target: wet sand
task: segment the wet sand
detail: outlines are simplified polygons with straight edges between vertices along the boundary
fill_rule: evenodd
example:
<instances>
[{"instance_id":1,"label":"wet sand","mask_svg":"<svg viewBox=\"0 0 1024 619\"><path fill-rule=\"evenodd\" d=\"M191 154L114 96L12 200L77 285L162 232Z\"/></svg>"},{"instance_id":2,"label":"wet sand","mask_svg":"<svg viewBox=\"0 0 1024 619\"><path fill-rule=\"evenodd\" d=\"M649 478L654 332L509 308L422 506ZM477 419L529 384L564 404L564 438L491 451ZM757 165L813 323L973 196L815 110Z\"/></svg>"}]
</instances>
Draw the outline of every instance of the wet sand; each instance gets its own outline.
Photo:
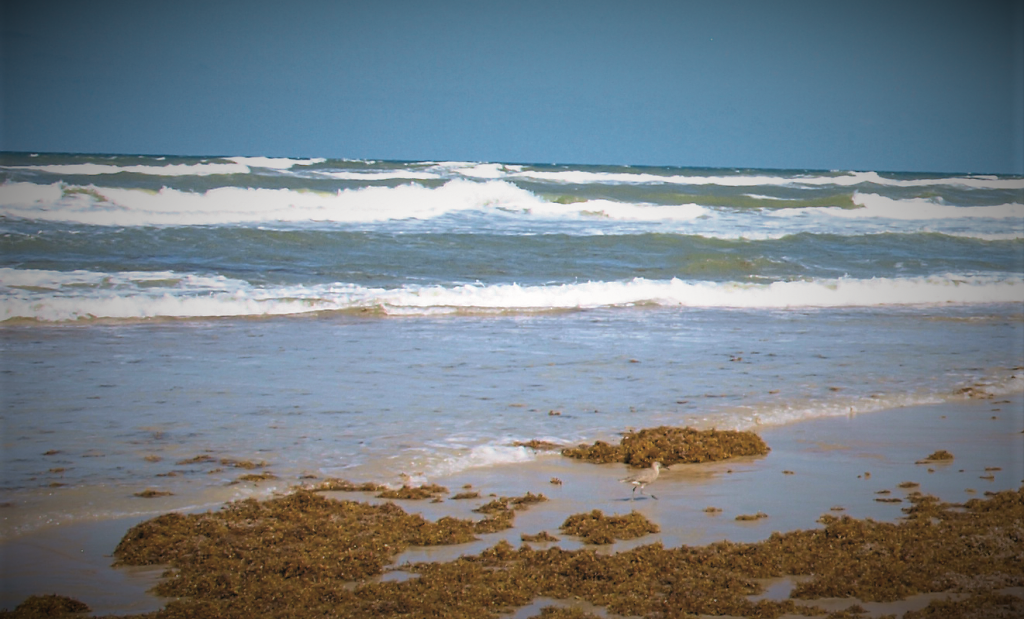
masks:
<instances>
[{"instance_id":1,"label":"wet sand","mask_svg":"<svg viewBox=\"0 0 1024 619\"><path fill-rule=\"evenodd\" d=\"M702 546L718 541L753 542L767 539L772 533L821 528L818 519L824 514L887 522L899 522L914 490L954 504L1002 490L1015 490L1024 483L1024 397L1017 395L901 409L844 418L823 419L764 429L759 433L772 450L767 456L739 458L715 463L674 465L634 500L629 485L617 482L630 471L624 464L589 464L552 453L529 463L466 471L450 477L429 480L450 489L441 502L396 500L405 511L434 521L445 515L477 520L481 515L471 511L494 498L543 493L549 500L517 512L512 529L478 536L478 541L451 546L411 547L396 557L393 565L424 561L447 561L479 553L503 540L519 548L522 535L545 531L561 539L529 544L539 550L556 546L570 551L586 546L558 529L569 515L600 509L606 515L627 514L635 510L660 527L660 533L598 547L601 554L617 553L660 541L665 547ZM60 593L88 603L95 614L129 614L158 609L165 602L144 592L156 582L161 568L112 568L112 551L126 531L142 518L75 524L40 530L4 543L0 568L0 608L12 608L30 594ZM926 605L933 596L896 603L862 605L872 617ZM794 580L773 580L763 597L785 599ZM371 493L329 492L325 496L376 503L386 503ZM917 463L939 449L953 453L952 461ZM478 499L452 500L467 485L482 495ZM523 618L537 614L542 602L535 602L512 615ZM386 573L380 580L400 580L410 576L401 570ZM851 599L832 601L837 610L850 607ZM740 521L736 519L760 514L766 517Z\"/></svg>"}]
</instances>

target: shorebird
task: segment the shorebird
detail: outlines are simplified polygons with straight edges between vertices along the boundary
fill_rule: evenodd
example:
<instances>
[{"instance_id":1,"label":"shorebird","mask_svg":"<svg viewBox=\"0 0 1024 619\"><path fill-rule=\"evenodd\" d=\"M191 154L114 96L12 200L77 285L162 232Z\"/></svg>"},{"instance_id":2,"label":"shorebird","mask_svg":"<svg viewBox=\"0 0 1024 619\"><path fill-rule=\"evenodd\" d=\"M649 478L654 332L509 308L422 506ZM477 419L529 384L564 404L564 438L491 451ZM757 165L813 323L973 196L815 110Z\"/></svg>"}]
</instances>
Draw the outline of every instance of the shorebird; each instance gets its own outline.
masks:
<instances>
[{"instance_id":1,"label":"shorebird","mask_svg":"<svg viewBox=\"0 0 1024 619\"><path fill-rule=\"evenodd\" d=\"M642 494L645 486L655 481L659 475L659 471L662 467L661 463L656 461L652 463L651 467L640 471L633 475L627 477L620 480L620 482L633 484L633 490L631 496L631 501L635 496L636 488L640 488ZM653 499L658 499L654 494L650 495Z\"/></svg>"}]
</instances>

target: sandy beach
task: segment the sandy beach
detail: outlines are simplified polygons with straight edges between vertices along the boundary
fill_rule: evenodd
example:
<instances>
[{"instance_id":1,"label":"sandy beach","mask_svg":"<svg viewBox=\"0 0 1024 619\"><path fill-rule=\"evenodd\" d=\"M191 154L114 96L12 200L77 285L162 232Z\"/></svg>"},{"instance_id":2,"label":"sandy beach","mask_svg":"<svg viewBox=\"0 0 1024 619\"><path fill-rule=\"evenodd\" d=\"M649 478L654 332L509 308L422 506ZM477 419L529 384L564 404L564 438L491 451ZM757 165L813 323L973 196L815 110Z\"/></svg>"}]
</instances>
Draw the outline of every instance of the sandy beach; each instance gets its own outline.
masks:
<instances>
[{"instance_id":1,"label":"sandy beach","mask_svg":"<svg viewBox=\"0 0 1024 619\"><path fill-rule=\"evenodd\" d=\"M560 540L530 544L532 548L595 549L608 556L660 542L666 548L703 546L724 540L737 543L766 541L772 533L821 528L822 514L899 523L914 491L934 496L944 502L959 503L1019 488L1024 480L1024 398L1018 396L913 407L842 418L821 419L778 427L764 427L759 433L771 450L767 456L735 458L719 462L674 465L642 494L617 481L630 472L624 464L589 464L552 453L533 462L465 471L449 478L429 480L448 489L439 501L395 500L404 511L434 521L446 516L478 521L480 514L472 511L494 498L542 494L550 500L516 511L513 528L481 535L470 543L409 548L395 557L392 569L376 580L399 581L413 576L400 566L424 561L445 562L480 553L503 541L520 548L523 536L547 532ZM162 567L111 567L113 550L129 528L142 518L82 523L39 530L3 544L1 608L12 609L30 594L59 594L86 602L95 614L135 614L157 610L167 602L146 592L159 581ZM638 512L660 529L658 533L599 546L589 545L558 530L568 516L597 509L609 516ZM933 594L893 603L876 603L848 600L801 601L837 612L858 603L872 618L923 607L942 594ZM765 591L749 599L784 599L799 579L764 580ZM377 504L388 503L371 492L324 492L326 497ZM537 600L508 616L536 617L541 608L557 601ZM948 450L955 458L944 462L920 462L938 450ZM471 490L480 494L476 499L452 500L452 495ZM1020 586L1009 591L1021 597ZM761 515L748 521L736 517Z\"/></svg>"}]
</instances>

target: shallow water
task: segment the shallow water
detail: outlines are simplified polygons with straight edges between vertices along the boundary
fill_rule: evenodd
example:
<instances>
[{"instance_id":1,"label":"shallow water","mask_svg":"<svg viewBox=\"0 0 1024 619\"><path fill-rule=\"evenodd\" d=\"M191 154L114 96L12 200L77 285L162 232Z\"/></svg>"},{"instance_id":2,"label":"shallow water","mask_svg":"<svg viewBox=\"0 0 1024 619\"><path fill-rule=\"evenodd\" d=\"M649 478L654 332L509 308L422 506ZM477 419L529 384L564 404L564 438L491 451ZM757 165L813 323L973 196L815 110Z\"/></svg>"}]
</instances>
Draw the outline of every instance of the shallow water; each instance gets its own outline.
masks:
<instances>
[{"instance_id":1,"label":"shallow water","mask_svg":"<svg viewBox=\"0 0 1024 619\"><path fill-rule=\"evenodd\" d=\"M4 501L18 505L17 516L4 519L4 535L56 521L86 517L111 517L173 507L200 505L288 488L305 475L400 483L403 472L417 482L471 468L532 459L537 454L511 444L536 438L567 444L613 438L626 429L662 425L754 429L805 419L960 398L957 389L981 383L994 394L1018 391L1024 379L1018 363L1024 346L1024 327L1013 305L980 309L757 311L637 309L580 311L559 314L391 319L336 317L54 326L12 326L0 330L4 348ZM279 480L235 483L242 474L272 471ZM144 500L132 495L148 488L175 493L171 496ZM240 469L232 459L267 465L255 470ZM210 462L187 462L205 454Z\"/></svg>"}]
</instances>

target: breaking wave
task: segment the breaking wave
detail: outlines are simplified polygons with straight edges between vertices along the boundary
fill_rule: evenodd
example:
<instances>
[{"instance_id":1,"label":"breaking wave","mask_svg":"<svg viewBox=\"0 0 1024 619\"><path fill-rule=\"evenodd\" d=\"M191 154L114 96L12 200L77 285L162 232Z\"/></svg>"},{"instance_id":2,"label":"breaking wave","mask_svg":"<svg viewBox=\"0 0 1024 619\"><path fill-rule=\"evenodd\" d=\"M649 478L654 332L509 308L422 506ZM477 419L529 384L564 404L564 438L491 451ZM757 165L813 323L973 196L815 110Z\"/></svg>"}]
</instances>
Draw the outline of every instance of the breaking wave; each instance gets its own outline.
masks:
<instances>
[{"instance_id":1,"label":"breaking wave","mask_svg":"<svg viewBox=\"0 0 1024 619\"><path fill-rule=\"evenodd\" d=\"M427 286L405 286L391 289L366 287L347 283L263 287L227 277L167 272L138 272L104 273L83 270L68 272L3 268L0 272L0 321L23 319L47 322L103 319L202 318L236 316L272 316L344 311L372 312L382 315L428 315L457 313L538 312L633 306L696 308L809 308L1006 303L1019 303L1024 296L1024 275L950 274L923 277L854 279L843 278L755 283L633 279L626 281L573 283L527 286L515 284Z\"/></svg>"}]
</instances>

